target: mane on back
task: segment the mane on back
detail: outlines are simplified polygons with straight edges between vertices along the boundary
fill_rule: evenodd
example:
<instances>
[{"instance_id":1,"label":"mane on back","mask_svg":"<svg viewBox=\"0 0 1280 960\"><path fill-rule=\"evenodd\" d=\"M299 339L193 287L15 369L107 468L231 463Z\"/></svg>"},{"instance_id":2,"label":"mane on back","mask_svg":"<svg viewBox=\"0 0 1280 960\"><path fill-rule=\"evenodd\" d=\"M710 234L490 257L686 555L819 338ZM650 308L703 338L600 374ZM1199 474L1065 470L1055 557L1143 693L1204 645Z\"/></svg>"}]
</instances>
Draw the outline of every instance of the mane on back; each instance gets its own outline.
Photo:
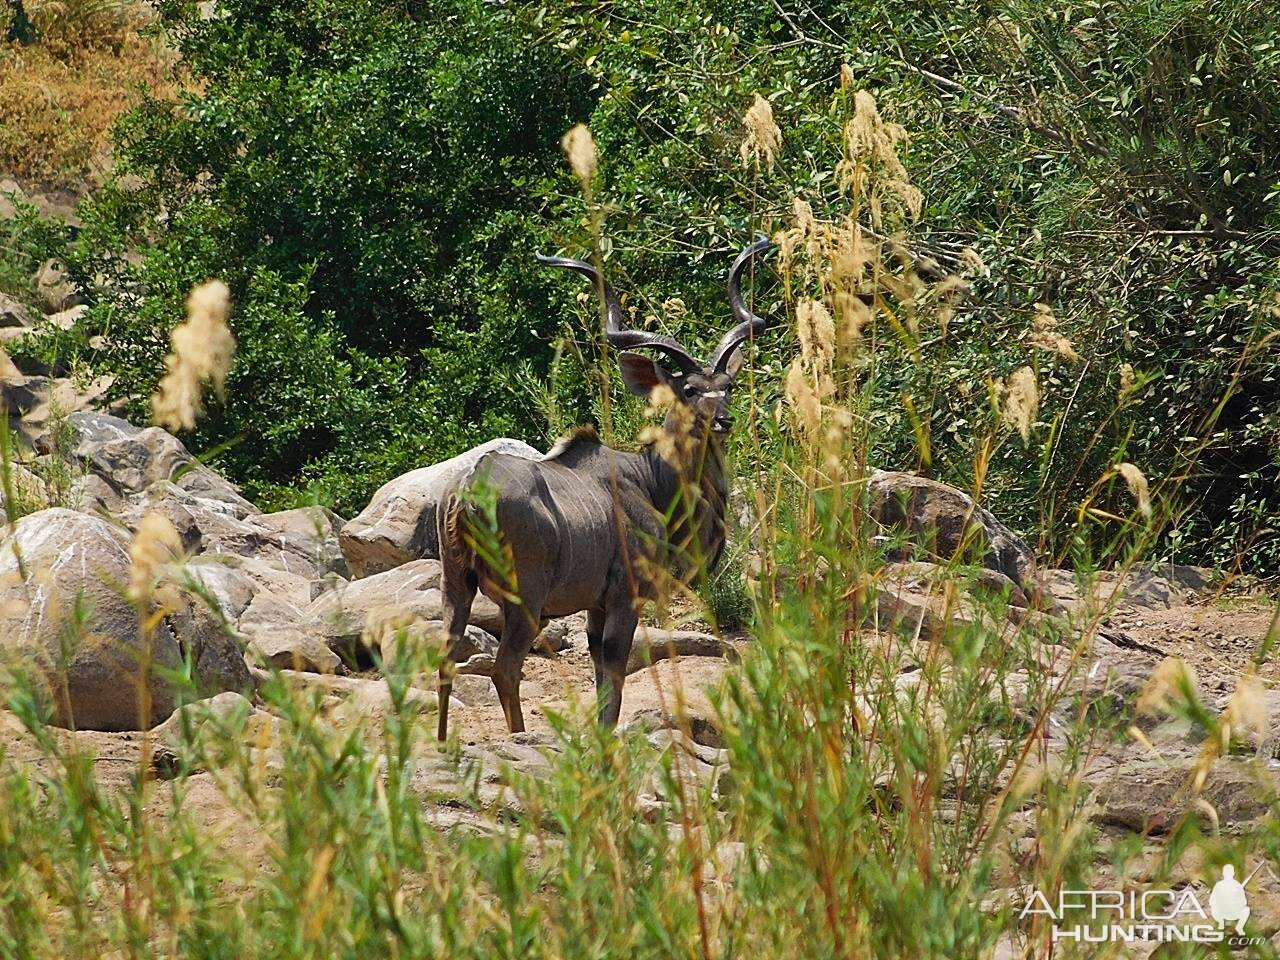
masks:
<instances>
[{"instance_id":1,"label":"mane on back","mask_svg":"<svg viewBox=\"0 0 1280 960\"><path fill-rule=\"evenodd\" d=\"M599 452L603 445L593 425L584 425L576 428L566 437L561 438L543 458L544 461L554 461L570 467Z\"/></svg>"}]
</instances>

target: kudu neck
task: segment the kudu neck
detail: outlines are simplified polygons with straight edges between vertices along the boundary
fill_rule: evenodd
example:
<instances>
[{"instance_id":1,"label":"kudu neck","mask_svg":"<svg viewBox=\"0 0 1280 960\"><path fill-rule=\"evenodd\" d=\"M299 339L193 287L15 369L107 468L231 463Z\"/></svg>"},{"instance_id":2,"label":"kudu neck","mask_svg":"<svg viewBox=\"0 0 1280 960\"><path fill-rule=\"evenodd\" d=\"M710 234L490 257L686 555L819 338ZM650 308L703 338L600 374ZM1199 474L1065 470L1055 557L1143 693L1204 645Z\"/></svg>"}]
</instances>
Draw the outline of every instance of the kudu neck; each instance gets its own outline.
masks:
<instances>
[{"instance_id":1,"label":"kudu neck","mask_svg":"<svg viewBox=\"0 0 1280 960\"><path fill-rule=\"evenodd\" d=\"M663 428L664 439L646 448L644 455L649 466L654 505L671 514L671 541L681 566L687 573L700 566L709 572L717 563L725 544L725 517L728 489L725 461L725 434L697 424L693 425L669 414Z\"/></svg>"}]
</instances>

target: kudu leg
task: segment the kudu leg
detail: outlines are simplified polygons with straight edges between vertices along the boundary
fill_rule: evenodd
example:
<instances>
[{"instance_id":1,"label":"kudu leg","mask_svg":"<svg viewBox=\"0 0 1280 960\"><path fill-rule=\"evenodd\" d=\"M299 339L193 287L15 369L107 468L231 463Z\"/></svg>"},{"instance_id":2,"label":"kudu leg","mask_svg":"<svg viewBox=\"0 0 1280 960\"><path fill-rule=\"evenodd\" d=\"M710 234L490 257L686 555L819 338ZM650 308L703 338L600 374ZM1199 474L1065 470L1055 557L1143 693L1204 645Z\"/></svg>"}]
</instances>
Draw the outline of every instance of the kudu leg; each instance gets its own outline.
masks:
<instances>
[{"instance_id":1,"label":"kudu leg","mask_svg":"<svg viewBox=\"0 0 1280 960\"><path fill-rule=\"evenodd\" d=\"M531 614L530 609L542 610L540 601L536 606L520 604L507 604L504 609L504 626L493 670L492 678L511 734L525 730L520 699L520 687L523 663L541 629L539 617Z\"/></svg>"},{"instance_id":2,"label":"kudu leg","mask_svg":"<svg viewBox=\"0 0 1280 960\"><path fill-rule=\"evenodd\" d=\"M637 615L629 607L619 610L612 610L602 617L603 624L598 643L593 644L591 635L592 619L588 616L588 639L596 671L596 687L599 706L599 725L607 727L616 726L620 713L627 665L638 621Z\"/></svg>"},{"instance_id":3,"label":"kudu leg","mask_svg":"<svg viewBox=\"0 0 1280 960\"><path fill-rule=\"evenodd\" d=\"M454 653L465 632L469 619L476 588L470 580L456 583L444 583L442 593L443 616L446 632L446 643L438 677L438 739L441 743L447 739L448 711L453 679L456 669Z\"/></svg>"}]
</instances>

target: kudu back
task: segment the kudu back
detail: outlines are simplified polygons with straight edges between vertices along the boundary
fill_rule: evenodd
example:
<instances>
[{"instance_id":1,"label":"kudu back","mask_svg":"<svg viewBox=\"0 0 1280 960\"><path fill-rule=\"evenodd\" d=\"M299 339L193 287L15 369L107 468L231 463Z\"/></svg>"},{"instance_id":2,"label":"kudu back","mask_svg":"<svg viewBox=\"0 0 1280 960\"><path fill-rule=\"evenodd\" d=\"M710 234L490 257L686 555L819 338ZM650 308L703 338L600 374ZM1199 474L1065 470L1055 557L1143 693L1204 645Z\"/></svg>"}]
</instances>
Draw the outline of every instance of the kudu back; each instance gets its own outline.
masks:
<instances>
[{"instance_id":1,"label":"kudu back","mask_svg":"<svg viewBox=\"0 0 1280 960\"><path fill-rule=\"evenodd\" d=\"M619 717L625 673L642 602L656 595L660 569L682 576L714 568L724 547L727 488L723 443L733 423L729 404L742 359L741 345L765 329L767 321L750 310L741 295L740 279L749 262L771 245L762 237L742 251L729 270L728 293L736 321L704 365L671 337L627 328L619 297L593 266L582 261L536 255L539 263L574 271L590 279L604 299L606 335L617 354L625 384L635 394L647 397L658 385L668 385L677 400L664 426L670 442L654 444L636 454L605 447L591 428L581 428L538 461L496 453L487 455L447 490L437 516L442 572L441 585L448 646L439 674L439 739L446 739L455 649L465 629L477 589L496 602L503 610L503 626L492 677L510 732L524 731L519 692L523 662L547 619L584 611L602 725L613 726ZM631 351L648 348L662 353L669 366Z\"/></svg>"}]
</instances>

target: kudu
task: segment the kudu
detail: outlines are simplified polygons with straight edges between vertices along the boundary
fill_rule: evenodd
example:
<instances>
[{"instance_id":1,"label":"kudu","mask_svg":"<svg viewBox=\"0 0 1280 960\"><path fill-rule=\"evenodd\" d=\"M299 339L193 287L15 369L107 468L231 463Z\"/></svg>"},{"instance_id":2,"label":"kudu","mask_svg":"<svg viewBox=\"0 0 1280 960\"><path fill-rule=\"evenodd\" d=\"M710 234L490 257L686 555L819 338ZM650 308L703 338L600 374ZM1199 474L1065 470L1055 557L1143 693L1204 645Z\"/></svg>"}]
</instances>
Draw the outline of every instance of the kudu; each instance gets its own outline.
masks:
<instances>
[{"instance_id":1,"label":"kudu","mask_svg":"<svg viewBox=\"0 0 1280 960\"><path fill-rule=\"evenodd\" d=\"M501 606L504 623L491 676L511 733L524 731L519 692L523 662L548 618L585 611L588 646L594 665L600 724L613 727L618 720L626 671L641 602L658 594L657 570L675 566L678 576L714 568L724 547L727 486L723 442L733 423L729 408L735 379L742 365L742 343L764 330L768 321L749 310L739 287L744 268L771 243L762 237L742 251L728 273L728 295L737 324L722 337L705 366L671 337L627 328L619 297L590 263L536 254L539 263L575 271L593 282L604 299L607 340L616 349L625 385L643 397L664 384L677 398L664 424L665 440L636 453L619 452L602 444L591 428L580 429L539 460L489 453L445 493L438 515L446 653L439 675L439 739L446 739L455 648L467 624L477 588ZM661 351L675 370L630 350L643 348ZM482 506L475 487L485 490L492 499Z\"/></svg>"}]
</instances>

